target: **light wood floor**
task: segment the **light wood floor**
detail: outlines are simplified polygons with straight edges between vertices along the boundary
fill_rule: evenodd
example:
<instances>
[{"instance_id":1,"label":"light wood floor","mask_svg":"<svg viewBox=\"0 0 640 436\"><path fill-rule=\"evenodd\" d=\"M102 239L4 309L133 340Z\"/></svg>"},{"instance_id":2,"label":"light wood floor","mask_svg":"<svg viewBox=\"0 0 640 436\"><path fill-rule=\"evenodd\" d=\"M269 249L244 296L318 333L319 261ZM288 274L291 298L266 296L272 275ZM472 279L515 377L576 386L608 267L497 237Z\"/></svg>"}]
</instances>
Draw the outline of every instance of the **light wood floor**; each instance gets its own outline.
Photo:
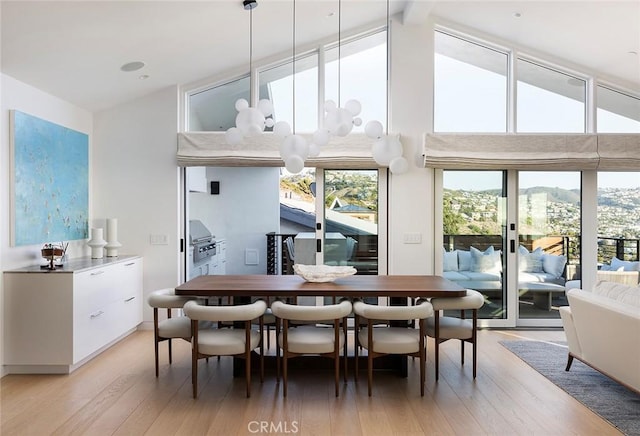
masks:
<instances>
[{"instance_id":1,"label":"light wood floor","mask_svg":"<svg viewBox=\"0 0 640 436\"><path fill-rule=\"evenodd\" d=\"M473 382L470 361L461 370L458 343L450 341L442 345L439 383L434 380L433 343L429 340L426 392L424 398L419 395L417 362L409 361L409 377L403 378L392 372L375 372L373 397L367 395L366 368L361 368L360 380L355 384L352 370L347 384L342 386L339 398L334 397L332 372L291 371L288 398L284 400L274 374L269 371L263 384L254 376L251 399L245 397L244 378L232 378L230 358L200 362L199 399L193 400L191 390L190 345L182 340L174 343L174 363L170 367L166 355L166 343L161 345L161 373L157 380L154 375L152 331L143 331L135 333L69 375L9 375L0 379L1 399L1 435L175 435L242 435L261 434L340 435L517 435L618 435L618 431L546 379L498 343L503 340L533 339L544 340L564 340L563 331L482 330L479 334L479 355L478 378Z\"/></svg>"}]
</instances>

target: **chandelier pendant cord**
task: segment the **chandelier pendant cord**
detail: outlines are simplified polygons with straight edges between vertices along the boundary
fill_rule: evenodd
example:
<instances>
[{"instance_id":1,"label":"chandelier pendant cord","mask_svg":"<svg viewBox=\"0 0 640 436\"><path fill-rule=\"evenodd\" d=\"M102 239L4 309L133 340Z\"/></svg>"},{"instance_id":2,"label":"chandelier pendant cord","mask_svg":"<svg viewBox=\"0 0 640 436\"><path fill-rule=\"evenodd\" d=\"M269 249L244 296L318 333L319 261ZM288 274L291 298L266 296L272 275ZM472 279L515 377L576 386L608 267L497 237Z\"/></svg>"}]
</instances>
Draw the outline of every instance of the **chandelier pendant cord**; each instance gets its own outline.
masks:
<instances>
[{"instance_id":1,"label":"chandelier pendant cord","mask_svg":"<svg viewBox=\"0 0 640 436\"><path fill-rule=\"evenodd\" d=\"M292 59L292 84L293 88L292 97L292 109L293 113L292 118L292 131L294 135L296 131L296 72L295 68L296 58L296 2L297 1L293 0L293 24L292 28L293 36Z\"/></svg>"},{"instance_id":2,"label":"chandelier pendant cord","mask_svg":"<svg viewBox=\"0 0 640 436\"><path fill-rule=\"evenodd\" d=\"M386 60L387 64L386 73L386 110L385 129L385 133L388 134L389 132L389 127L390 87L390 25L390 1L388 0L386 2Z\"/></svg>"},{"instance_id":3,"label":"chandelier pendant cord","mask_svg":"<svg viewBox=\"0 0 640 436\"><path fill-rule=\"evenodd\" d=\"M250 12L250 53L249 72L249 76L250 82L253 74L252 60L253 56L253 9L251 9ZM250 107L254 104L255 99L253 95L250 95ZM254 87L250 85L250 94L253 92L252 90Z\"/></svg>"},{"instance_id":4,"label":"chandelier pendant cord","mask_svg":"<svg viewBox=\"0 0 640 436\"><path fill-rule=\"evenodd\" d=\"M341 0L339 0L338 3L339 8L338 9L338 72L337 70L338 75L337 79L338 103L338 107L341 107L341 84L340 86L341 78L341 20L342 4Z\"/></svg>"}]
</instances>

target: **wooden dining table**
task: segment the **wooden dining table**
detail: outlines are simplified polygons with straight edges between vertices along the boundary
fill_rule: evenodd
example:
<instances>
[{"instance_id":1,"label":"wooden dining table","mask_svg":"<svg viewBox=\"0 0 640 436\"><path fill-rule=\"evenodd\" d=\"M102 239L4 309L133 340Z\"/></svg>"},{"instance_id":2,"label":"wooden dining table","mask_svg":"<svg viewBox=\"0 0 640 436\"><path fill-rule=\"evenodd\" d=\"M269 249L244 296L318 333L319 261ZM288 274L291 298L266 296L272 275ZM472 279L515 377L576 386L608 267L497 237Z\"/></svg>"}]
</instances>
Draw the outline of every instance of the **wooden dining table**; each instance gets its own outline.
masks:
<instances>
[{"instance_id":1,"label":"wooden dining table","mask_svg":"<svg viewBox=\"0 0 640 436\"><path fill-rule=\"evenodd\" d=\"M406 305L409 298L461 297L466 295L466 289L455 283L437 275L355 275L339 278L331 282L309 282L297 275L203 275L194 278L175 288L175 295L205 297L232 297L234 304L247 304L252 297L280 298L297 297L345 297L350 298L389 297L389 305ZM379 368L394 368L403 376L407 376L407 360L405 356L391 355L387 359L381 358L375 360ZM234 375L242 375L244 364L243 359L234 359Z\"/></svg>"},{"instance_id":2,"label":"wooden dining table","mask_svg":"<svg viewBox=\"0 0 640 436\"><path fill-rule=\"evenodd\" d=\"M209 297L271 297L319 296L334 297L373 297L408 298L460 297L466 295L466 290L455 283L437 275L355 275L339 278L331 282L308 282L298 275L203 275L194 278L175 288L175 295Z\"/></svg>"}]
</instances>

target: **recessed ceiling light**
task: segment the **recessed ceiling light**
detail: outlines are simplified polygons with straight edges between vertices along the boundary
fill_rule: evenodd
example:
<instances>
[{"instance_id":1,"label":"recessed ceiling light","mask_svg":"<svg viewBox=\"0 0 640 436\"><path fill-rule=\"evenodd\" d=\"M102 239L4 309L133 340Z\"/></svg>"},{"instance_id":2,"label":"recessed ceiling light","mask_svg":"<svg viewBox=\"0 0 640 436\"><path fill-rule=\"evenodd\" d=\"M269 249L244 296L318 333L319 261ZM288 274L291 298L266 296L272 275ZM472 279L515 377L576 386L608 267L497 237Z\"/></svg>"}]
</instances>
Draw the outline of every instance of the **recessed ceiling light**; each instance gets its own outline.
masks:
<instances>
[{"instance_id":1,"label":"recessed ceiling light","mask_svg":"<svg viewBox=\"0 0 640 436\"><path fill-rule=\"evenodd\" d=\"M140 75L138 78L141 80L145 80L149 78L151 76L144 74L146 75Z\"/></svg>"},{"instance_id":2,"label":"recessed ceiling light","mask_svg":"<svg viewBox=\"0 0 640 436\"><path fill-rule=\"evenodd\" d=\"M523 15L519 12L516 12L512 15L516 18L519 18Z\"/></svg>"},{"instance_id":3,"label":"recessed ceiling light","mask_svg":"<svg viewBox=\"0 0 640 436\"><path fill-rule=\"evenodd\" d=\"M136 71L139 70L145 66L145 63L141 61L134 61L125 64L120 67L121 71L128 72Z\"/></svg>"}]
</instances>

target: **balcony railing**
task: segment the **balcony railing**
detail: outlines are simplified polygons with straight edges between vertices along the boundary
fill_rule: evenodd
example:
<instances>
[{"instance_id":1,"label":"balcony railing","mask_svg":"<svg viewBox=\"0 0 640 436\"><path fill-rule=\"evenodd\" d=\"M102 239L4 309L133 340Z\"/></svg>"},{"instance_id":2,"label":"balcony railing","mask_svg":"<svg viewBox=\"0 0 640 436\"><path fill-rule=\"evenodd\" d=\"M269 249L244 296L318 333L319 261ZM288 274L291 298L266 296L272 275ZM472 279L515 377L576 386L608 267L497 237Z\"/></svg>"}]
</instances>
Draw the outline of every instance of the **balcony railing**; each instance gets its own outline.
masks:
<instances>
[{"instance_id":1,"label":"balcony railing","mask_svg":"<svg viewBox=\"0 0 640 436\"><path fill-rule=\"evenodd\" d=\"M292 242L297 234L284 234L272 232L266 234L267 240L267 274L272 275L282 275L293 274L294 253L290 253L290 248L286 239L291 238ZM355 246L355 250L350 259L345 259L346 264L354 266L357 270L357 274L368 275L374 275L378 273L378 239L377 235L354 235L344 234L345 237L350 237L357 241Z\"/></svg>"},{"instance_id":2,"label":"balcony railing","mask_svg":"<svg viewBox=\"0 0 640 436\"><path fill-rule=\"evenodd\" d=\"M635 261L640 260L640 239L608 237L598 237L598 261L602 263L609 263L614 256L620 260Z\"/></svg>"}]
</instances>

